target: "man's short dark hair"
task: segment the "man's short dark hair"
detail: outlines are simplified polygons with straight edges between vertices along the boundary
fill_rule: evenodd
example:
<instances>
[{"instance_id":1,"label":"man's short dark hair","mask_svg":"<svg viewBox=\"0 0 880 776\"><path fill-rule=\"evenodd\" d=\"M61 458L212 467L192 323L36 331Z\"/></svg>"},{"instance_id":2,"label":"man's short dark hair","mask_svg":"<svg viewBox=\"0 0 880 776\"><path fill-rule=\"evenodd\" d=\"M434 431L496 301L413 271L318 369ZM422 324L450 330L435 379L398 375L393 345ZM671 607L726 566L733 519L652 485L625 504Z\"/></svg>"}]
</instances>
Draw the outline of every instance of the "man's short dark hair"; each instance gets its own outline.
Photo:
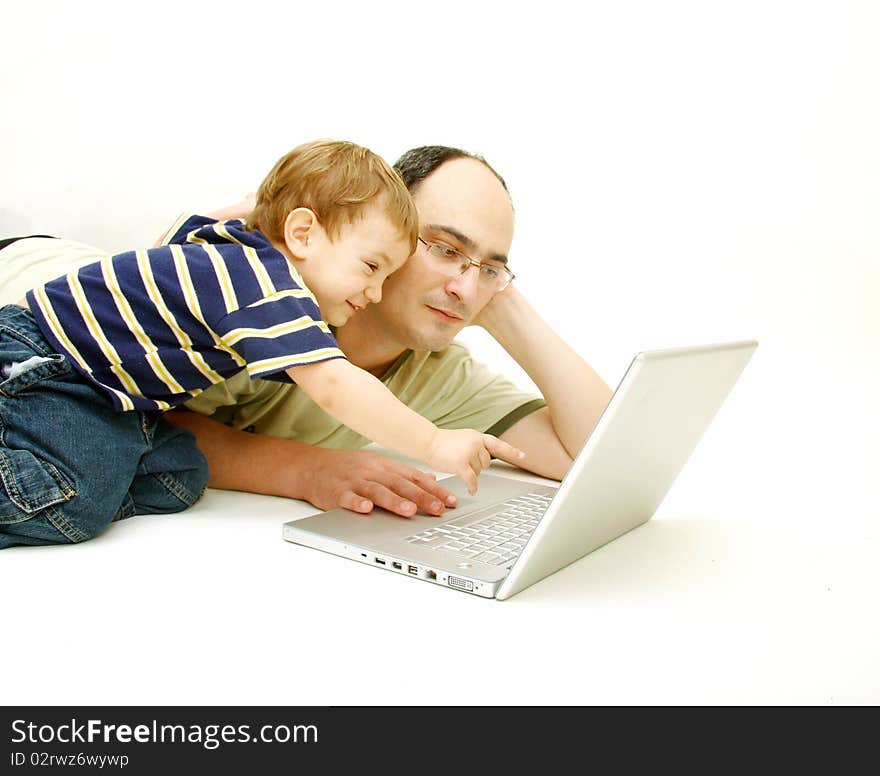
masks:
<instances>
[{"instance_id":1,"label":"man's short dark hair","mask_svg":"<svg viewBox=\"0 0 880 776\"><path fill-rule=\"evenodd\" d=\"M474 154L461 149L437 145L418 147L407 151L395 162L394 167L401 176L409 192L413 195L419 184L444 163L451 160L461 158L469 158L481 162L494 174L509 194L507 186L504 180L481 155Z\"/></svg>"}]
</instances>

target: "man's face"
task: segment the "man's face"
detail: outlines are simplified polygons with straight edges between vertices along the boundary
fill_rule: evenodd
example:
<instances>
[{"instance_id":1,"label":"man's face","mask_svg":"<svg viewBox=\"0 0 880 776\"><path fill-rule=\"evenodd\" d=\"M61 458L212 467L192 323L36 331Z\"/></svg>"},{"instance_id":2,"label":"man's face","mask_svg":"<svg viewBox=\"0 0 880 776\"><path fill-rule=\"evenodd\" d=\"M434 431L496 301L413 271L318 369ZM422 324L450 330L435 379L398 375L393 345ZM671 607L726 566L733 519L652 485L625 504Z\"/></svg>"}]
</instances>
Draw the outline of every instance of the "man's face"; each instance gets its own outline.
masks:
<instances>
[{"instance_id":1,"label":"man's face","mask_svg":"<svg viewBox=\"0 0 880 776\"><path fill-rule=\"evenodd\" d=\"M465 158L445 162L426 178L417 188L413 198L419 213L420 235L424 240L449 246L478 261L504 261L508 255L513 235L513 213L508 194L500 182L486 166L476 160ZM493 297L479 286L477 268L471 268L463 275L451 275L435 262L420 241L415 252L384 284L382 303L369 307L366 313L387 332L388 337L411 349L443 350L462 328L470 323Z\"/></svg>"}]
</instances>

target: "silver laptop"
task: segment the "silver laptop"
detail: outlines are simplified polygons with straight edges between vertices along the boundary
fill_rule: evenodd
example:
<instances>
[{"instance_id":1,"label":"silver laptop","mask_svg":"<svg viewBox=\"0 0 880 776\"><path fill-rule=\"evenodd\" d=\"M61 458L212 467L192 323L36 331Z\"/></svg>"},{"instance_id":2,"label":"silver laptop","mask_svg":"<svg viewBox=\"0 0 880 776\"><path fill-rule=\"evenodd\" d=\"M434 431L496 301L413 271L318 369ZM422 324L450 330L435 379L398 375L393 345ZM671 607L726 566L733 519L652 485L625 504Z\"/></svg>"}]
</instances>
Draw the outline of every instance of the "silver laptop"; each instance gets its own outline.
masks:
<instances>
[{"instance_id":1,"label":"silver laptop","mask_svg":"<svg viewBox=\"0 0 880 776\"><path fill-rule=\"evenodd\" d=\"M391 572L484 597L506 599L645 522L651 518L757 347L755 340L637 353L597 424L559 486L538 485L488 473L480 474L478 493L471 498L460 478L449 478L442 483L458 495L458 506L439 518L421 515L408 519L377 509L371 516L357 516L342 508L283 524L284 540L348 558Z\"/></svg>"}]
</instances>

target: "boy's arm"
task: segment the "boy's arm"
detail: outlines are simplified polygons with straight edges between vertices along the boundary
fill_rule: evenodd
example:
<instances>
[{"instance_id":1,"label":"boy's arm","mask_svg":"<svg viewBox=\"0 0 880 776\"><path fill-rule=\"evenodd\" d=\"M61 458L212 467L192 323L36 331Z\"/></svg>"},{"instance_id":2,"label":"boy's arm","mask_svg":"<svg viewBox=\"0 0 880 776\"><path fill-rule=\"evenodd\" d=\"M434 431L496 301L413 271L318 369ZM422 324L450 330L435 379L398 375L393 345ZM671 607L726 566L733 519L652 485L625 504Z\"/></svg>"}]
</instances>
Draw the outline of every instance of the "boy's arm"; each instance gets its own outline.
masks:
<instances>
[{"instance_id":1,"label":"boy's arm","mask_svg":"<svg viewBox=\"0 0 880 776\"><path fill-rule=\"evenodd\" d=\"M167 420L192 432L209 465L211 487L306 500L320 509L346 508L356 512L367 513L377 506L407 518L419 511L439 516L447 506L455 507L457 500L454 494L435 480L434 476L372 451L331 450L291 440L236 430L196 412L176 410L163 415Z\"/></svg>"},{"instance_id":2,"label":"boy's arm","mask_svg":"<svg viewBox=\"0 0 880 776\"><path fill-rule=\"evenodd\" d=\"M435 469L456 474L466 482L471 493L477 490L477 474L489 465L492 455L517 465L523 455L519 450L493 436L470 430L442 430L403 404L376 378L342 358L289 369L287 373L323 410L354 430L386 447L408 456L422 460Z\"/></svg>"}]
</instances>

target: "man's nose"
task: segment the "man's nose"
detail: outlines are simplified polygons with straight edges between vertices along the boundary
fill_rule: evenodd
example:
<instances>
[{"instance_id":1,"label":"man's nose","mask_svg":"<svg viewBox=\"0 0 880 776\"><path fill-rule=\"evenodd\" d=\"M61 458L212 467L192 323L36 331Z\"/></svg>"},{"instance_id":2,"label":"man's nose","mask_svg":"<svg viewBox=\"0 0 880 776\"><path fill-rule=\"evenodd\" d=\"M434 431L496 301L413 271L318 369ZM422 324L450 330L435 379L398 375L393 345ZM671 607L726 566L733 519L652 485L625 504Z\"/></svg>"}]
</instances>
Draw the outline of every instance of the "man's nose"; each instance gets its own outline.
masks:
<instances>
[{"instance_id":1,"label":"man's nose","mask_svg":"<svg viewBox=\"0 0 880 776\"><path fill-rule=\"evenodd\" d=\"M471 301L476 299L479 294L479 273L474 266L470 266L465 272L451 277L446 284L447 291L461 300L466 301Z\"/></svg>"}]
</instances>

